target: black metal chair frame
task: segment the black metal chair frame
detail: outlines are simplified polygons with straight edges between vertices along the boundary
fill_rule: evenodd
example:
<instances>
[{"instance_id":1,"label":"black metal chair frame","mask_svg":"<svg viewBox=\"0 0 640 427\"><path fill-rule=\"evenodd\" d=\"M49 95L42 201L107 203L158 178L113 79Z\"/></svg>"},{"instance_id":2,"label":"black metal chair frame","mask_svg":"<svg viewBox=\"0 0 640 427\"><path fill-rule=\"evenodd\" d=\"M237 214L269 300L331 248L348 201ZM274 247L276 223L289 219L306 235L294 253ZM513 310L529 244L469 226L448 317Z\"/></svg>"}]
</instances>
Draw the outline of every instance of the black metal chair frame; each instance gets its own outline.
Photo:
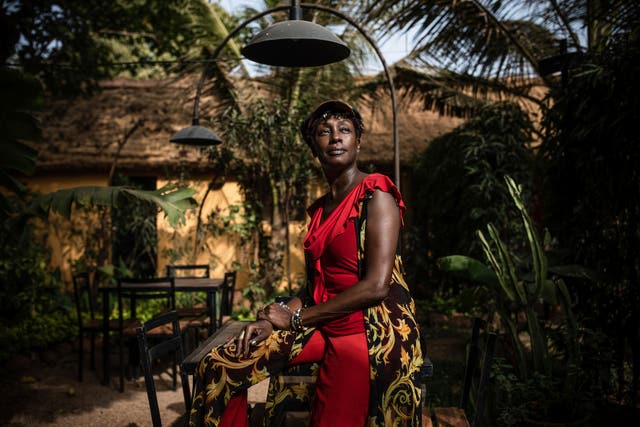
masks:
<instances>
[{"instance_id":1,"label":"black metal chair frame","mask_svg":"<svg viewBox=\"0 0 640 427\"><path fill-rule=\"evenodd\" d=\"M217 324L217 328L222 327L224 316L231 316L233 310L233 306L237 273L236 271L232 271L228 272L225 272L223 284L221 288L221 294Z\"/></svg>"},{"instance_id":2,"label":"black metal chair frame","mask_svg":"<svg viewBox=\"0 0 640 427\"><path fill-rule=\"evenodd\" d=\"M118 332L119 344L119 361L120 365L119 374L120 379L119 387L120 391L124 392L124 383L125 369L124 356L125 332L132 335L136 332L131 329L131 325L128 325L124 318L123 309L123 303L125 298L130 300L131 323L136 321L136 300L167 299L167 309L175 312L175 282L173 278L167 277L160 278L126 278L118 280L118 319L119 325ZM126 290L122 290L122 283L147 284L155 284L165 282L170 283L167 290L132 291ZM138 366L138 361L132 355L133 348L130 348L129 366Z\"/></svg>"},{"instance_id":3,"label":"black metal chair frame","mask_svg":"<svg viewBox=\"0 0 640 427\"><path fill-rule=\"evenodd\" d=\"M195 271L204 270L202 274L191 274L179 277L196 278L206 277L210 277L210 268L208 264L169 264L166 268L166 277L177 277L177 271Z\"/></svg>"},{"instance_id":4,"label":"black metal chair frame","mask_svg":"<svg viewBox=\"0 0 640 427\"><path fill-rule=\"evenodd\" d=\"M190 308L184 307L177 307L176 310L183 326L184 344L185 348L189 348L189 342L194 341L193 345L197 346L199 342L199 332L205 325L208 311L208 307L194 307ZM166 266L166 273L168 277L195 278L206 278L210 277L210 266L207 264L170 264ZM178 272L186 272L187 274L178 276ZM192 331L192 335L186 334L187 330Z\"/></svg>"},{"instance_id":5,"label":"black metal chair frame","mask_svg":"<svg viewBox=\"0 0 640 427\"><path fill-rule=\"evenodd\" d=\"M98 308L89 273L85 272L73 275L74 299L77 317L78 333L78 381L83 382L84 358L84 342L85 334L89 334L90 338L90 369L95 371L95 338L96 334L102 333L102 321L95 318L95 313ZM88 312L90 316L88 320L83 319L83 314Z\"/></svg>"},{"instance_id":6,"label":"black metal chair frame","mask_svg":"<svg viewBox=\"0 0 640 427\"><path fill-rule=\"evenodd\" d=\"M486 398L486 390L489 380L491 364L494 356L497 337L497 333L487 331L483 350L480 343L480 330L486 328L486 322L478 318L474 318L472 329L472 335L465 370L463 389L460 402L459 407L466 411L470 402L472 385L475 372L480 362L480 375L477 386L474 407L475 408L473 420L471 425L475 427L481 427L484 413ZM482 353L482 360L479 359Z\"/></svg>"},{"instance_id":7,"label":"black metal chair frame","mask_svg":"<svg viewBox=\"0 0 640 427\"><path fill-rule=\"evenodd\" d=\"M472 332L465 363L462 392L459 404L457 408L462 409L466 415L468 407L472 399L471 393L474 383L474 377L477 369L480 369L480 373L479 378L476 382L474 405L474 414L473 419L470 425L474 427L482 427L485 405L486 407L486 391L489 381L491 365L495 352L495 348L497 340L497 333L486 330L486 337L481 341L481 330L486 328L486 321L479 318L474 318L472 326ZM421 406L426 409L427 404L426 385L428 378L433 376L434 366L429 358L425 356L425 360L418 375L418 380L421 384L422 392L422 399Z\"/></svg>"},{"instance_id":8,"label":"black metal chair frame","mask_svg":"<svg viewBox=\"0 0 640 427\"><path fill-rule=\"evenodd\" d=\"M162 427L153 370L153 362L160 357L173 353L173 388L176 389L176 367L184 358L182 339L177 311L173 310L155 317L136 329L136 333L144 374L146 388L152 420L154 427ZM181 368L180 375L186 411L189 411L191 401L188 376ZM171 333L154 333L155 329L159 328L163 329L170 324L171 326ZM151 345L151 340L155 340L161 337L157 343Z\"/></svg>"}]
</instances>

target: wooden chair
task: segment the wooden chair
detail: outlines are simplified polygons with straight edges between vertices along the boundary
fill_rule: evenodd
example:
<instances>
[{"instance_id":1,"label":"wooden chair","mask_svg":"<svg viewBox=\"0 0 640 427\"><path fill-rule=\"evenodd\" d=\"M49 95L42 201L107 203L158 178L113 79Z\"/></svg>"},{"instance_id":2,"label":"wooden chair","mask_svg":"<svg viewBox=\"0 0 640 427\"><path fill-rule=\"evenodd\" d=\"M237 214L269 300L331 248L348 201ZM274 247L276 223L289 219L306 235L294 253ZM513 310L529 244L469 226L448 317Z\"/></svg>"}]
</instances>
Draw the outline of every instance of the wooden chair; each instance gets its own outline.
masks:
<instances>
[{"instance_id":1,"label":"wooden chair","mask_svg":"<svg viewBox=\"0 0 640 427\"><path fill-rule=\"evenodd\" d=\"M164 312L175 310L175 284L173 278L165 277L163 278L126 278L118 280L118 336L120 371L120 391L124 392L124 379L126 366L137 368L139 365L137 346L130 345L132 340L136 335L136 330L141 324L136 315L136 307L139 300L164 300L164 306L159 312ZM129 299L130 319L124 319L124 299ZM124 355L124 348L127 343L129 340L129 363L125 366ZM126 284L136 286L137 290L133 291L126 289ZM160 291L156 285L164 285ZM148 286L149 290L143 289Z\"/></svg>"},{"instance_id":2,"label":"wooden chair","mask_svg":"<svg viewBox=\"0 0 640 427\"><path fill-rule=\"evenodd\" d=\"M92 288L89 274L85 272L73 275L74 297L78 328L78 381L83 382L84 341L87 333L90 338L90 369L95 371L95 335L102 332L102 321L95 318L95 313L98 309L96 302L95 295ZM87 313L89 318L85 320Z\"/></svg>"},{"instance_id":3,"label":"wooden chair","mask_svg":"<svg viewBox=\"0 0 640 427\"><path fill-rule=\"evenodd\" d=\"M195 278L210 277L210 268L208 264L171 264L166 266L166 277L175 277Z\"/></svg>"},{"instance_id":4,"label":"wooden chair","mask_svg":"<svg viewBox=\"0 0 640 427\"><path fill-rule=\"evenodd\" d=\"M213 319L216 322L215 329L219 329L222 325L231 319L231 315L233 311L233 307L235 290L237 273L235 270L224 274L224 280L219 290L220 297L218 306L217 319ZM196 316L190 317L190 324L201 329L199 330L208 329L210 321L207 310L201 314Z\"/></svg>"},{"instance_id":5,"label":"wooden chair","mask_svg":"<svg viewBox=\"0 0 640 427\"><path fill-rule=\"evenodd\" d=\"M206 264L169 264L166 268L167 277L176 278L206 278L210 277L210 267ZM200 316L207 314L207 307L201 306L197 307L176 307L176 310L180 318L188 318L193 323L186 326L195 328L200 327L198 324Z\"/></svg>"},{"instance_id":6,"label":"wooden chair","mask_svg":"<svg viewBox=\"0 0 640 427\"><path fill-rule=\"evenodd\" d=\"M168 355L173 355L173 389L176 389L176 365L183 362L184 356L179 320L176 311L171 311L152 318L136 329L136 334L144 375L151 416L154 427L162 427L153 370L154 362L159 359ZM190 392L187 374L180 368L180 374L186 413L190 405Z\"/></svg>"},{"instance_id":7,"label":"wooden chair","mask_svg":"<svg viewBox=\"0 0 640 427\"><path fill-rule=\"evenodd\" d=\"M482 427L484 411L486 404L486 390L488 383L491 365L493 359L497 337L496 333L486 331L486 322L476 317L473 322L471 339L467 355L461 398L458 407L434 407L432 414L427 407L423 406L423 427L434 425L438 427ZM467 417L468 406L473 402L473 421L470 423ZM475 382L476 383L474 397L471 392ZM485 335L481 341L481 332L485 328Z\"/></svg>"},{"instance_id":8,"label":"wooden chair","mask_svg":"<svg viewBox=\"0 0 640 427\"><path fill-rule=\"evenodd\" d=\"M201 304L190 307L176 307L184 337L184 344L187 348L187 335L192 337L195 342L194 347L199 344L200 333L208 324L206 320L208 317L208 307ZM168 277L179 278L206 278L210 277L210 268L208 264L171 264L166 266L166 272Z\"/></svg>"},{"instance_id":9,"label":"wooden chair","mask_svg":"<svg viewBox=\"0 0 640 427\"><path fill-rule=\"evenodd\" d=\"M83 382L84 362L84 345L85 337L89 335L90 341L90 369L95 371L95 336L103 333L103 320L95 315L101 312L93 285L88 272L83 272L73 275L74 297L77 318L78 332L78 381ZM117 319L109 320L108 327L109 331L116 332L120 329L120 323ZM125 327L133 326L133 322L123 322Z\"/></svg>"}]
</instances>

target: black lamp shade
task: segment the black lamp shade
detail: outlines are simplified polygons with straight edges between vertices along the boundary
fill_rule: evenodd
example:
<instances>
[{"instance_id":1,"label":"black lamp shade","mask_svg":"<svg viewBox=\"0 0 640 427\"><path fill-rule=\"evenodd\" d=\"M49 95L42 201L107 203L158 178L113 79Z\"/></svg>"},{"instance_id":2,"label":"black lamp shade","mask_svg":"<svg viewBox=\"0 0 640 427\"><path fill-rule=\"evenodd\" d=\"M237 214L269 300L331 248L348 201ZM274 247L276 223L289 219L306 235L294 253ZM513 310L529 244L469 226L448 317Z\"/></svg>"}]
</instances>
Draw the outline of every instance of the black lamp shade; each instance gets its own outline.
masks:
<instances>
[{"instance_id":1,"label":"black lamp shade","mask_svg":"<svg viewBox=\"0 0 640 427\"><path fill-rule=\"evenodd\" d=\"M246 45L241 50L242 54L249 59L256 62L273 66L298 67L320 66L340 61L350 56L350 50L347 45L338 38L335 34L324 27L308 21L300 20L290 20L271 25L257 35Z\"/></svg>"},{"instance_id":2,"label":"black lamp shade","mask_svg":"<svg viewBox=\"0 0 640 427\"><path fill-rule=\"evenodd\" d=\"M209 146L221 144L221 139L211 130L198 125L193 125L176 132L170 139L170 141L175 143L196 146Z\"/></svg>"}]
</instances>

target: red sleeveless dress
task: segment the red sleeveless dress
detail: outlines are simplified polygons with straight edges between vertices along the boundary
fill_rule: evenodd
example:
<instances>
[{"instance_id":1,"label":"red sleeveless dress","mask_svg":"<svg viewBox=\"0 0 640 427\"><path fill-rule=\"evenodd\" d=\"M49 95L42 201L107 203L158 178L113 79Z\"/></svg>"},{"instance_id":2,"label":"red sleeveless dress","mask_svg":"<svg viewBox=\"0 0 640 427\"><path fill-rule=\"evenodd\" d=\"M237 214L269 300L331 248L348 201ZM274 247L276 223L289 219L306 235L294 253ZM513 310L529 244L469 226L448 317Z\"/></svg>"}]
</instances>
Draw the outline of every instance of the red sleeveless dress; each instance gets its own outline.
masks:
<instances>
[{"instance_id":1,"label":"red sleeveless dress","mask_svg":"<svg viewBox=\"0 0 640 427\"><path fill-rule=\"evenodd\" d=\"M394 399L410 399L414 407L420 401L407 377L419 366L411 360L421 361L416 330L415 335L389 328L389 334L383 330L390 320L384 317L393 310L401 310L402 324L416 325L409 313L413 305L405 285L397 281L395 270L389 301L318 325L293 359L289 359L288 365L320 362L309 426L315 427L362 427L366 425L388 425L388 417L394 418L388 408L404 411L405 403L396 403ZM356 221L361 215L359 202L376 190L391 193L397 201L400 219L405 208L399 192L388 177L378 174L370 174L362 180L327 218L322 221L324 195L308 209L311 219L304 245L307 267L313 288L312 294L316 304L326 301L359 282L358 260L359 246L356 236ZM196 389L189 419L193 425L248 426L247 411L247 388L269 376L288 356L280 348L291 351L295 344L294 340L303 334L293 335L289 332L277 331L268 339L268 345L259 345L247 359L235 356L235 345L215 347L200 363L194 381ZM385 359L396 354L412 355L407 362L403 358ZM370 419L372 412L382 415ZM404 349L411 344L411 353Z\"/></svg>"},{"instance_id":2,"label":"red sleeveless dress","mask_svg":"<svg viewBox=\"0 0 640 427\"><path fill-rule=\"evenodd\" d=\"M293 363L298 363L321 359L322 363L316 385L316 396L313 404L311 426L335 426L338 419L341 426L361 427L366 424L369 406L369 359L363 311L358 311L318 325L314 336ZM304 244L306 262L313 277L313 297L316 304L329 300L359 281L357 244L355 224L361 200L376 189L391 193L398 203L400 218L405 208L398 191L389 178L380 174L371 174L364 178L323 221L323 207L327 196L320 197L308 210L311 218Z\"/></svg>"}]
</instances>

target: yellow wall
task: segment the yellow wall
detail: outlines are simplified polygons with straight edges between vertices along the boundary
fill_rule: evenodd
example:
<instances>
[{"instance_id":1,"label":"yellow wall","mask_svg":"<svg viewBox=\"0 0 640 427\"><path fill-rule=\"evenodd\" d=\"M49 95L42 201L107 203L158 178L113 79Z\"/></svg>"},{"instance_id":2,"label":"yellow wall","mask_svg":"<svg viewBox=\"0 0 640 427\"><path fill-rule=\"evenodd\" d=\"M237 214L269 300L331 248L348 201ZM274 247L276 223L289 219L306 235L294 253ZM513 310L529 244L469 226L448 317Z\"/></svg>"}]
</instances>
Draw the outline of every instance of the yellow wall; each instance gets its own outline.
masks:
<instances>
[{"instance_id":1,"label":"yellow wall","mask_svg":"<svg viewBox=\"0 0 640 427\"><path fill-rule=\"evenodd\" d=\"M68 220L56 214L50 214L46 224L40 224L47 236L46 244L51 248L51 268L60 268L62 278L65 282L70 283L72 274L71 269L74 261L83 255L81 231L87 226L86 220L73 216ZM30 190L37 193L44 194L80 186L103 186L107 184L106 174L84 174L80 176L73 174L52 174L41 177L34 177L23 180ZM96 215L90 220L92 224L98 224Z\"/></svg>"},{"instance_id":2,"label":"yellow wall","mask_svg":"<svg viewBox=\"0 0 640 427\"><path fill-rule=\"evenodd\" d=\"M161 211L158 216L157 226L158 234L158 274L163 276L167 263L196 263L209 264L213 277L221 277L225 271L233 269L235 263L239 263L237 288L245 287L248 277L248 264L253 254L246 253L248 248L240 247L226 236L209 237L199 245L200 249L194 257L194 248L198 208L186 212L186 223L174 228L169 225ZM54 214L50 215L46 227L48 235L47 244L52 248L52 267L60 267L63 279L69 283L71 279L71 268L74 262L83 255L83 236L88 223L87 217L75 212L70 221ZM107 182L105 174L83 174L54 174L29 178L26 183L31 190L41 193L48 193L63 189L81 186L104 186ZM226 182L219 190L211 191L205 201L201 216L205 222L212 212L227 216L229 205L238 204L242 201L237 182ZM302 240L306 231L305 224L295 223L290 226L291 246L291 263L293 282L304 274L304 256L302 250ZM201 175L197 180L184 182L185 185L196 190L194 197L200 206L206 192L210 177ZM98 227L102 224L95 217L90 219L89 226ZM168 181L158 180L157 187L162 187ZM287 285L284 280L282 286Z\"/></svg>"}]
</instances>

